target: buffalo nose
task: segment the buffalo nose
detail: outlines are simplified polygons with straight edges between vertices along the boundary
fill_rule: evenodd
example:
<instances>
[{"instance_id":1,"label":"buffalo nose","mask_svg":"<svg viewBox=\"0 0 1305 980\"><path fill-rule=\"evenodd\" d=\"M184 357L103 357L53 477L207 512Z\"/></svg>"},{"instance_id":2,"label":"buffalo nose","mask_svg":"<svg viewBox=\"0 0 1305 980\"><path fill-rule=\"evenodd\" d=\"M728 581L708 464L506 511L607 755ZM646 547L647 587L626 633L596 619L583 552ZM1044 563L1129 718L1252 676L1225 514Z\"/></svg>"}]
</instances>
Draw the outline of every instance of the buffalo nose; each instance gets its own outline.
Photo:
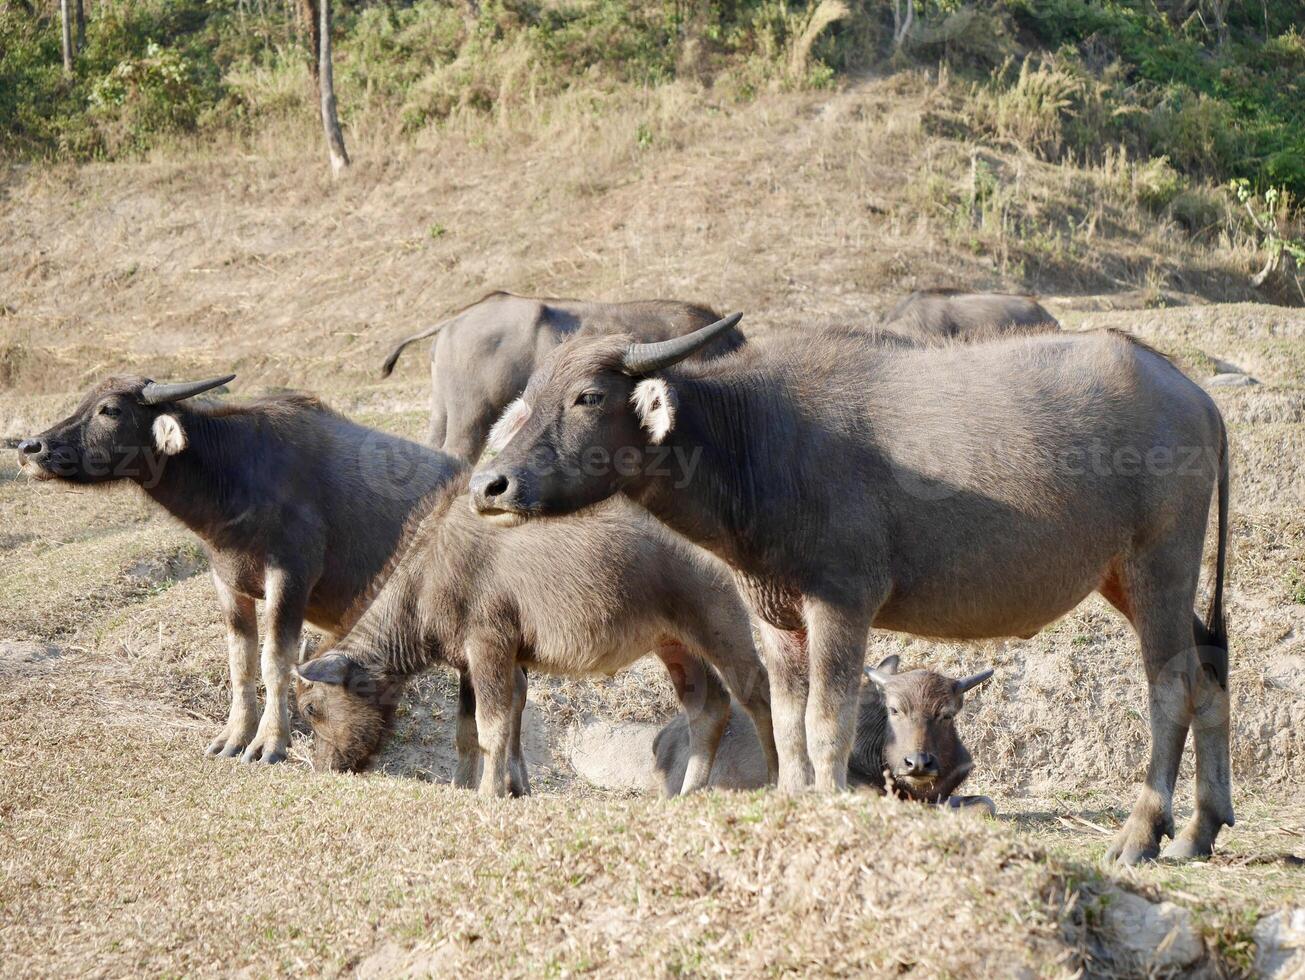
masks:
<instances>
[{"instance_id":1,"label":"buffalo nose","mask_svg":"<svg viewBox=\"0 0 1305 980\"><path fill-rule=\"evenodd\" d=\"M471 496L477 508L481 510L498 508L502 500L506 498L511 485L509 477L504 474L491 471L474 474L470 484Z\"/></svg>"},{"instance_id":2,"label":"buffalo nose","mask_svg":"<svg viewBox=\"0 0 1305 980\"><path fill-rule=\"evenodd\" d=\"M904 761L904 767L906 774L916 776L931 775L937 773L938 769L937 758L931 753L923 752L907 756Z\"/></svg>"},{"instance_id":3,"label":"buffalo nose","mask_svg":"<svg viewBox=\"0 0 1305 980\"><path fill-rule=\"evenodd\" d=\"M38 439L25 439L20 442L17 448L19 453L26 455L36 455L43 451L43 443Z\"/></svg>"}]
</instances>

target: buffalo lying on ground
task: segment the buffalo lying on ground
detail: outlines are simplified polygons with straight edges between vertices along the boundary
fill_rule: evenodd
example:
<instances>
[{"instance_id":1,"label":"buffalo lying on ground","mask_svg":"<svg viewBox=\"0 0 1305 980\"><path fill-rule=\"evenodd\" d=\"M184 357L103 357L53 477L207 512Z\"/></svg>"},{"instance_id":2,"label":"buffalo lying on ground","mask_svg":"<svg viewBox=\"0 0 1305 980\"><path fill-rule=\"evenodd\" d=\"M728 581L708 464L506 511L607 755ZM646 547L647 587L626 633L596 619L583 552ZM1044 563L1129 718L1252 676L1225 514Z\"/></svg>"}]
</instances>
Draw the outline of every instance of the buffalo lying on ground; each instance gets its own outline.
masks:
<instances>
[{"instance_id":1,"label":"buffalo lying on ground","mask_svg":"<svg viewBox=\"0 0 1305 980\"><path fill-rule=\"evenodd\" d=\"M438 493L375 598L346 636L297 667L299 705L314 730L314 763L325 769L359 769L367 763L391 725L395 706L409 676L440 663L469 673L475 692L475 717L485 767L478 786L483 794L502 795L527 782L525 773L512 773L508 755L511 723L522 704L514 681L517 665L564 675L613 674L651 651L665 663L688 714L688 761L682 781L671 790L694 791L706 784L731 702L712 667L748 712L761 736L772 778L777 768L765 672L754 650L747 612L723 565L667 531L637 509L618 502L598 508L585 517L502 529L477 519L465 496L469 472Z\"/></svg>"},{"instance_id":2,"label":"buffalo lying on ground","mask_svg":"<svg viewBox=\"0 0 1305 980\"><path fill-rule=\"evenodd\" d=\"M37 477L90 485L128 480L198 535L208 553L227 636L232 698L228 722L208 747L208 753L271 763L284 759L289 740L288 673L298 653L304 620L330 633L341 633L359 596L386 565L414 506L455 472L455 462L439 452L354 423L306 395L277 396L238 406L193 403L187 399L233 380L230 376L191 384L158 384L143 378L111 378L94 387L70 417L17 447L22 468ZM255 600L266 599L261 672L268 699L260 721L257 711L259 644Z\"/></svg>"},{"instance_id":3,"label":"buffalo lying on ground","mask_svg":"<svg viewBox=\"0 0 1305 980\"><path fill-rule=\"evenodd\" d=\"M431 348L431 415L428 444L470 462L478 457L491 427L505 406L522 391L540 358L569 337L626 334L651 342L685 334L715 321L718 315L702 306L667 300L608 303L520 296L496 291L449 318L402 341L385 360L383 374L388 377L407 345L434 336ZM736 349L745 342L738 330L725 331L697 353L702 357L715 357Z\"/></svg>"},{"instance_id":4,"label":"buffalo lying on ground","mask_svg":"<svg viewBox=\"0 0 1305 980\"><path fill-rule=\"evenodd\" d=\"M1196 812L1166 853L1177 858L1210 853L1220 827L1234 823L1229 773L1228 656L1222 606L1228 518L1227 442L1222 418L1212 400L1164 357L1119 333L1045 334L965 345L890 348L850 331L815 331L756 340L730 359L682 365L696 347L737 322L737 315L683 338L648 345L620 337L574 340L551 353L508 414L514 420L496 457L482 465L470 484L475 507L490 521L514 522L575 512L620 492L728 563L759 622L770 676L781 787L793 792L813 781L825 790L845 786L867 630L872 626L940 638L1029 637L1097 590L1129 620L1140 639L1150 701L1151 757L1144 790L1110 853L1128 864L1156 856L1162 837L1173 832L1172 793L1189 728L1195 733ZM1203 624L1192 615L1211 498L1218 498L1217 563L1209 615ZM697 462L688 478L668 476L650 464L668 453Z\"/></svg>"},{"instance_id":5,"label":"buffalo lying on ground","mask_svg":"<svg viewBox=\"0 0 1305 980\"><path fill-rule=\"evenodd\" d=\"M952 796L972 770L972 759L956 731L955 718L961 708L965 693L988 680L994 672L990 669L960 680L926 670L898 671L898 657L892 655L867 672L868 682L862 686L855 738L848 765L848 785L923 802L969 804L981 799ZM729 724L719 745L710 784L720 788L753 789L765 786L767 773L761 747L745 718L732 707ZM686 715L678 715L659 732L652 746L657 772L668 786L678 785L688 760L688 728Z\"/></svg>"},{"instance_id":6,"label":"buffalo lying on ground","mask_svg":"<svg viewBox=\"0 0 1305 980\"><path fill-rule=\"evenodd\" d=\"M1059 322L1031 296L995 293L973 293L952 289L937 288L915 291L899 302L884 320L885 329L929 343L950 340L972 341L990 339L1005 335L1056 332L1061 328Z\"/></svg>"}]
</instances>

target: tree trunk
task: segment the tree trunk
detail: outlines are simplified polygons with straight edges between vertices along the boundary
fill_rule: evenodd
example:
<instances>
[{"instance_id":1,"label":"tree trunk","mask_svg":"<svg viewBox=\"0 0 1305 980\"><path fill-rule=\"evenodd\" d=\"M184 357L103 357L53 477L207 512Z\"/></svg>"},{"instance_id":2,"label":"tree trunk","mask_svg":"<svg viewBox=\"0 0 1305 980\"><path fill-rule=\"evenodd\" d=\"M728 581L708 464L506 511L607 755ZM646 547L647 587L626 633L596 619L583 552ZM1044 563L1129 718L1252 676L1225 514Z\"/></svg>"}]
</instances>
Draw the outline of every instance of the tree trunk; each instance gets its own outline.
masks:
<instances>
[{"instance_id":1,"label":"tree trunk","mask_svg":"<svg viewBox=\"0 0 1305 980\"><path fill-rule=\"evenodd\" d=\"M75 0L76 45L77 53L85 48L85 33L86 25L84 0Z\"/></svg>"},{"instance_id":2,"label":"tree trunk","mask_svg":"<svg viewBox=\"0 0 1305 980\"><path fill-rule=\"evenodd\" d=\"M60 14L61 22L63 69L66 74L73 74L73 46L72 17L70 7L70 0L60 0Z\"/></svg>"},{"instance_id":3,"label":"tree trunk","mask_svg":"<svg viewBox=\"0 0 1305 980\"><path fill-rule=\"evenodd\" d=\"M299 7L300 15L306 30L306 42L310 55L309 66L314 88L314 98L320 105L321 97L319 66L320 51L318 21L318 9L315 0L299 0Z\"/></svg>"},{"instance_id":4,"label":"tree trunk","mask_svg":"<svg viewBox=\"0 0 1305 980\"><path fill-rule=\"evenodd\" d=\"M338 118L333 82L330 0L319 0L320 14L318 75L321 95L321 116L324 127L333 176L338 176L350 164Z\"/></svg>"}]
</instances>

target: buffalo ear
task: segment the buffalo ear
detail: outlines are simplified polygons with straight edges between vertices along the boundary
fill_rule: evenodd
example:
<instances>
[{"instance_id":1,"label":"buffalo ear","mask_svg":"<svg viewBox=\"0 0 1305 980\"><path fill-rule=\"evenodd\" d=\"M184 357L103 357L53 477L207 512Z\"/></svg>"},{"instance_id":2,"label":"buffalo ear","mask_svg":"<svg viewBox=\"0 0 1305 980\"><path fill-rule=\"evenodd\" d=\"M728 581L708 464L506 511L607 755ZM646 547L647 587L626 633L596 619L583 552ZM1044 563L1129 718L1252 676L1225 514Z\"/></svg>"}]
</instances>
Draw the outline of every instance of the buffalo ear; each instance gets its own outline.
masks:
<instances>
[{"instance_id":1,"label":"buffalo ear","mask_svg":"<svg viewBox=\"0 0 1305 980\"><path fill-rule=\"evenodd\" d=\"M995 672L993 668L989 668L956 682L956 689L958 694L963 694L985 682L993 676Z\"/></svg>"},{"instance_id":2,"label":"buffalo ear","mask_svg":"<svg viewBox=\"0 0 1305 980\"><path fill-rule=\"evenodd\" d=\"M893 654L883 659L877 667L865 669L865 674L868 679L882 687L886 683L888 678L897 673L900 660L899 655Z\"/></svg>"},{"instance_id":3,"label":"buffalo ear","mask_svg":"<svg viewBox=\"0 0 1305 980\"><path fill-rule=\"evenodd\" d=\"M648 433L653 444L661 444L674 427L677 402L673 391L666 381L660 378L648 378L641 381L635 386L631 399L641 425Z\"/></svg>"},{"instance_id":4,"label":"buffalo ear","mask_svg":"<svg viewBox=\"0 0 1305 980\"><path fill-rule=\"evenodd\" d=\"M532 412L529 404L519 397L508 405L491 429L481 456L482 461L501 452L526 422Z\"/></svg>"},{"instance_id":5,"label":"buffalo ear","mask_svg":"<svg viewBox=\"0 0 1305 980\"><path fill-rule=\"evenodd\" d=\"M157 450L164 455L173 456L178 454L185 450L188 441L185 432L176 416L171 414L161 414L155 418L152 428L152 432Z\"/></svg>"},{"instance_id":6,"label":"buffalo ear","mask_svg":"<svg viewBox=\"0 0 1305 980\"><path fill-rule=\"evenodd\" d=\"M329 653L320 657L312 659L293 668L296 676L305 681L313 683L321 683L340 686L344 685L348 678L352 662L343 654Z\"/></svg>"}]
</instances>

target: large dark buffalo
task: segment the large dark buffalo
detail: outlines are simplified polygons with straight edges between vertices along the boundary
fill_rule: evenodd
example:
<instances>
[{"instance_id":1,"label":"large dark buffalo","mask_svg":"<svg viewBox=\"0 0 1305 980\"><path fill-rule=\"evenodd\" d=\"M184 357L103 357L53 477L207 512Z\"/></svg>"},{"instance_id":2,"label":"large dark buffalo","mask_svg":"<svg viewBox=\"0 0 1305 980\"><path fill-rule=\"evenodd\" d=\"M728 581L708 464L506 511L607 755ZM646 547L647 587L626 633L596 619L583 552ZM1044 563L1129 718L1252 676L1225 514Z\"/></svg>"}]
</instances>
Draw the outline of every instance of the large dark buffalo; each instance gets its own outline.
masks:
<instances>
[{"instance_id":1,"label":"large dark buffalo","mask_svg":"<svg viewBox=\"0 0 1305 980\"><path fill-rule=\"evenodd\" d=\"M388 377L406 345L435 336L431 349L431 414L428 443L468 462L478 458L491 427L507 404L518 396L541 358L569 337L628 334L641 341L652 342L686 334L716 320L718 315L703 306L668 300L605 303L563 299L525 297L496 291L439 323L402 341L385 360L383 374ZM743 345L743 336L735 329L717 336L698 353L702 357L719 356Z\"/></svg>"},{"instance_id":2,"label":"large dark buffalo","mask_svg":"<svg viewBox=\"0 0 1305 980\"><path fill-rule=\"evenodd\" d=\"M353 423L307 395L278 396L239 406L194 403L188 399L232 380L232 376L189 384L158 384L143 378L111 378L94 387L70 417L17 447L22 468L36 477L89 485L128 480L198 535L208 553L227 634L232 697L228 722L209 746L208 753L271 763L284 759L289 739L288 676L297 654L304 619L330 633L342 633L353 613L352 608L386 564L415 505L457 471L455 462L432 449ZM260 722L257 711L259 647L255 603L267 600L261 671L268 698Z\"/></svg>"},{"instance_id":3,"label":"large dark buffalo","mask_svg":"<svg viewBox=\"0 0 1305 980\"><path fill-rule=\"evenodd\" d=\"M723 566L628 504L616 502L586 516L502 529L476 518L465 496L469 473L438 492L376 597L348 634L298 667L298 704L314 730L314 763L325 769L359 769L371 758L391 724L395 705L410 676L441 663L469 674L475 689L475 721L484 764L480 792L499 796L529 784L524 769L516 770L510 757L511 728L521 709L517 665L563 675L611 675L651 651L665 662L687 711L684 771L669 792L690 792L705 786L731 703L712 667L748 711L765 747L763 770L773 779L776 767L765 673L754 649L747 611Z\"/></svg>"},{"instance_id":4,"label":"large dark buffalo","mask_svg":"<svg viewBox=\"0 0 1305 980\"><path fill-rule=\"evenodd\" d=\"M1110 853L1128 863L1156 856L1163 835L1173 833L1172 794L1188 729L1195 731L1196 813L1166 853L1177 858L1210 853L1220 826L1233 824L1228 749L1227 642L1222 607L1227 529L1227 450L1224 423L1212 400L1162 356L1119 333L1046 334L965 345L893 348L850 330L776 335L724 360L683 365L686 355L738 320L737 315L684 338L650 345L619 337L573 341L549 355L509 414L515 433L471 482L475 506L488 519L508 522L573 512L620 492L729 563L760 624L769 671L782 787L792 792L812 781L826 790L845 786L867 630L872 627L954 639L1033 635L1097 590L1130 621L1139 636L1150 698L1151 756L1144 791ZM1218 488L1218 562L1208 619L1194 622L1193 610L1211 497ZM666 454L694 462L691 473L666 472Z\"/></svg>"},{"instance_id":5,"label":"large dark buffalo","mask_svg":"<svg viewBox=\"0 0 1305 980\"><path fill-rule=\"evenodd\" d=\"M1055 332L1061 328L1058 322L1033 296L995 293L975 293L943 288L914 291L898 303L885 320L883 326L888 330L929 343L951 340L971 341L989 339L1003 335Z\"/></svg>"}]
</instances>

